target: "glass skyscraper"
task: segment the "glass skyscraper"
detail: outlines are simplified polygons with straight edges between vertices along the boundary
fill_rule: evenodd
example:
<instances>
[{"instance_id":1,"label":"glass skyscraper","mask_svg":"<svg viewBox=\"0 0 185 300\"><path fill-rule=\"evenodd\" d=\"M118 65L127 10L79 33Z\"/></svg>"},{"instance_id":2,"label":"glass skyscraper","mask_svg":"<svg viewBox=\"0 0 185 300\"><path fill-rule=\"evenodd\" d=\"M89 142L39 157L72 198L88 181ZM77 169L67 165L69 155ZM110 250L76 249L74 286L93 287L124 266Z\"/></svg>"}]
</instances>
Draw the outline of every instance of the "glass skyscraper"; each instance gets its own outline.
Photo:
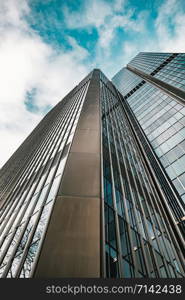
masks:
<instances>
[{"instance_id":1,"label":"glass skyscraper","mask_svg":"<svg viewBox=\"0 0 185 300\"><path fill-rule=\"evenodd\" d=\"M122 94L125 100L124 102L128 108L141 132L152 152L150 162L154 169L154 163L153 159L160 161L161 171L157 168L154 170L164 192L167 196L167 187L164 183L169 182L170 189L167 198L172 213L181 230L184 231L185 209L185 105L184 81L185 75L185 54L169 53L140 53L128 64L127 68L123 68L119 73L114 76L113 81ZM126 90L128 84L124 85L124 79L127 75L130 79L129 83L130 91Z\"/></svg>"},{"instance_id":2,"label":"glass skyscraper","mask_svg":"<svg viewBox=\"0 0 185 300\"><path fill-rule=\"evenodd\" d=\"M41 277L97 277L120 278L172 278L185 276L184 252L185 190L185 83L185 54L169 53L139 53L128 65L117 73L111 81L98 69L94 70L48 113L3 167L0 171L0 277L16 278Z\"/></svg>"}]
</instances>

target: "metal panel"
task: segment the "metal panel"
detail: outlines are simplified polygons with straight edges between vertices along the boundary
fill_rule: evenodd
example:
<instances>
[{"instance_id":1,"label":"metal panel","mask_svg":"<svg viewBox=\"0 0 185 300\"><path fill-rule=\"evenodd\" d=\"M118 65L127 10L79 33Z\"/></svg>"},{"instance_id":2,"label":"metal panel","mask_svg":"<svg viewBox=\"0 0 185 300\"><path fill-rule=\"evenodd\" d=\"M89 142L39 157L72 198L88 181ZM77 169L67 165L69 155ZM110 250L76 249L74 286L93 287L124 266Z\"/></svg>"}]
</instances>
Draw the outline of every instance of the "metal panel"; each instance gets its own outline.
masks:
<instances>
[{"instance_id":1,"label":"metal panel","mask_svg":"<svg viewBox=\"0 0 185 300\"><path fill-rule=\"evenodd\" d=\"M68 156L63 175L58 192L58 196L55 204L49 225L34 275L36 277L100 277L101 268L100 263L100 211L101 184L100 169L100 124L99 101L99 70L94 70L92 76L79 120L77 126L70 151Z\"/></svg>"},{"instance_id":2,"label":"metal panel","mask_svg":"<svg viewBox=\"0 0 185 300\"><path fill-rule=\"evenodd\" d=\"M62 183L59 190L58 195L77 195L98 197L100 184L99 179L100 175L100 169L99 162L100 158L98 154L84 153L70 153L62 181Z\"/></svg>"},{"instance_id":3,"label":"metal panel","mask_svg":"<svg viewBox=\"0 0 185 300\"><path fill-rule=\"evenodd\" d=\"M64 196L64 197L57 197L55 208L52 214L51 219L46 236L38 267L34 275L36 277L100 277L100 243L98 242L100 239L100 231L98 230L100 227L100 203L99 198L71 197Z\"/></svg>"},{"instance_id":4,"label":"metal panel","mask_svg":"<svg viewBox=\"0 0 185 300\"><path fill-rule=\"evenodd\" d=\"M90 153L98 153L99 151L99 145L100 133L96 130L87 129L81 130L82 129L77 129L76 132L75 137L73 141L73 152Z\"/></svg>"},{"instance_id":5,"label":"metal panel","mask_svg":"<svg viewBox=\"0 0 185 300\"><path fill-rule=\"evenodd\" d=\"M84 109L80 117L79 126L80 129L91 129L98 130L99 128L99 107L96 105L92 104L88 103L90 104L84 104Z\"/></svg>"}]
</instances>

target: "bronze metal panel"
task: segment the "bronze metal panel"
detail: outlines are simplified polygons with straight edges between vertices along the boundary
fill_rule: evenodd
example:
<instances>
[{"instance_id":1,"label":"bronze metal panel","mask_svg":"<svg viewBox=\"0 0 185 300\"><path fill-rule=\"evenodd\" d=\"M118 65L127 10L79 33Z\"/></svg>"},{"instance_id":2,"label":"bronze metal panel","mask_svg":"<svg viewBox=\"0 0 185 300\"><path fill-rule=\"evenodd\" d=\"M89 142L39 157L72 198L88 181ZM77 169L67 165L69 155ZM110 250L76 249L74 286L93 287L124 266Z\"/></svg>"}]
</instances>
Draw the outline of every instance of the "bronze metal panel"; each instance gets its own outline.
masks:
<instances>
[{"instance_id":1,"label":"bronze metal panel","mask_svg":"<svg viewBox=\"0 0 185 300\"><path fill-rule=\"evenodd\" d=\"M77 126L62 178L58 192L56 201L38 262L34 277L100 277L100 202L101 188L100 165L100 123L99 100L99 71L94 71L90 83L80 117Z\"/></svg>"},{"instance_id":2,"label":"bronze metal panel","mask_svg":"<svg viewBox=\"0 0 185 300\"><path fill-rule=\"evenodd\" d=\"M100 123L99 114L99 107L97 105L89 104L88 104L81 113L81 115L79 120L78 127L76 128L82 129L86 129L99 130L100 126L99 121Z\"/></svg>"},{"instance_id":3,"label":"bronze metal panel","mask_svg":"<svg viewBox=\"0 0 185 300\"><path fill-rule=\"evenodd\" d=\"M72 148L72 152L91 153L99 153L99 144L100 134L97 130L85 129L81 130L77 129L75 135L73 142Z\"/></svg>"},{"instance_id":4,"label":"bronze metal panel","mask_svg":"<svg viewBox=\"0 0 185 300\"><path fill-rule=\"evenodd\" d=\"M81 153L74 152L69 154L68 160L68 164L66 166L60 187L57 195L69 195L98 197L100 194L100 154L86 153L83 152Z\"/></svg>"},{"instance_id":5,"label":"bronze metal panel","mask_svg":"<svg viewBox=\"0 0 185 300\"><path fill-rule=\"evenodd\" d=\"M65 196L63 197L58 197L51 217L50 222L41 253L39 259L39 263L36 268L34 276L46 278L51 277L100 277L100 198L70 197Z\"/></svg>"}]
</instances>

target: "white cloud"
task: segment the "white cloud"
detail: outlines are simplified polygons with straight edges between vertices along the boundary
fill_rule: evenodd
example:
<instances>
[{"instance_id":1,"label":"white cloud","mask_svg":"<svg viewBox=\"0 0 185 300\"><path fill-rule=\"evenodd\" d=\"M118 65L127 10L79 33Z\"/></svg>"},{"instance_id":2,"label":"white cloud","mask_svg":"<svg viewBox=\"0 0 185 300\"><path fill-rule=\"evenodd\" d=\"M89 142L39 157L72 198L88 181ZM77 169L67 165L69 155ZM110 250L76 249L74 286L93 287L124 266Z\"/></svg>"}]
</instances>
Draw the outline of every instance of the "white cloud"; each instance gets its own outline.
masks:
<instances>
[{"instance_id":1,"label":"white cloud","mask_svg":"<svg viewBox=\"0 0 185 300\"><path fill-rule=\"evenodd\" d=\"M128 1L124 0L115 0L111 1L97 0L92 0L90 1L84 1L84 5L77 11L74 12L69 10L69 8L65 7L64 12L65 17L65 21L67 28L72 29L85 29L89 34L89 38L91 38L91 32L92 28L97 29L98 37L95 48L95 56L94 63L95 67L101 68L108 76L113 76L114 72L118 70L119 66L122 66L123 61L128 62L127 57L129 56L124 53L119 56L115 57L114 53L115 51L115 45L119 44L117 48L124 49L124 38L125 37L121 38L121 31L124 33L133 34L140 36L142 34L146 31L145 26L146 20L148 16L148 11L143 11L135 15L135 10L131 6ZM119 31L118 35L118 29L122 29ZM120 40L118 43L118 36ZM124 54L125 59L122 58Z\"/></svg>"},{"instance_id":2,"label":"white cloud","mask_svg":"<svg viewBox=\"0 0 185 300\"><path fill-rule=\"evenodd\" d=\"M82 10L83 11L71 12L66 5L64 8L65 21L68 27L73 29L76 28L81 28L86 27L84 28L90 27L94 27L98 28L104 24L105 20L108 16L112 14L112 10L111 5L106 2L102 0L93 0L89 1L85 1Z\"/></svg>"},{"instance_id":3,"label":"white cloud","mask_svg":"<svg viewBox=\"0 0 185 300\"><path fill-rule=\"evenodd\" d=\"M126 60L124 61L125 65L138 53L138 51L135 45L131 42L127 42L129 41L125 42L123 47L123 51L126 55Z\"/></svg>"},{"instance_id":4,"label":"white cloud","mask_svg":"<svg viewBox=\"0 0 185 300\"><path fill-rule=\"evenodd\" d=\"M115 69L115 63L122 65L127 62L140 51L173 52L185 52L185 40L184 36L185 28L185 14L182 7L183 3L183 0L166 0L159 2L157 12L156 20L150 10L144 10L136 13L135 9L131 2L124 0L114 0L110 2L102 0L93 0L91 1L84 1L85 5L80 9L82 10L73 13L66 9L66 23L69 28L77 29L82 28L88 29L94 27L98 33L98 38L96 46L96 65L112 75ZM128 39L124 40L124 34L122 40L120 32L119 35L120 41L119 46L122 51L120 50L116 58L112 51L117 37L117 29L121 29L128 34ZM111 64L111 62L114 55L114 60ZM152 24L148 22L149 18Z\"/></svg>"},{"instance_id":5,"label":"white cloud","mask_svg":"<svg viewBox=\"0 0 185 300\"><path fill-rule=\"evenodd\" d=\"M29 7L26 1L24 0L8 0L4 1L1 1L0 4L0 16L1 14L0 23L0 27L5 29L8 26L20 27L23 29L27 29L27 25L22 18L23 16L27 15L30 11Z\"/></svg>"},{"instance_id":6,"label":"white cloud","mask_svg":"<svg viewBox=\"0 0 185 300\"><path fill-rule=\"evenodd\" d=\"M140 17L137 19L140 20L140 33L141 33L138 37L134 35L134 38L129 40L123 41L122 48L120 52L119 57L117 57L117 64L119 69L126 65L132 58L140 52L176 52L185 52L185 15L184 10L182 6L182 1L176 0L166 0L158 7L156 19L152 20L154 28L153 31L148 30L146 23L148 11L141 12ZM119 68L119 61L121 62ZM142 27L144 30L143 32Z\"/></svg>"},{"instance_id":7,"label":"white cloud","mask_svg":"<svg viewBox=\"0 0 185 300\"><path fill-rule=\"evenodd\" d=\"M136 19L132 18L134 10L130 8L125 9L126 2L123 0L116 0L109 2L102 0L91 0L90 2L86 1L82 9L76 12L71 12L68 7L64 8L65 21L68 28L73 29L85 28L87 30L92 27L94 27L97 29L99 37L97 45L97 48L102 48L106 50L105 55L109 54L109 47L112 41L115 36L115 31L117 28L121 28L125 31L131 30L135 32L139 32L144 30L144 26L145 12L138 15Z\"/></svg>"},{"instance_id":8,"label":"white cloud","mask_svg":"<svg viewBox=\"0 0 185 300\"><path fill-rule=\"evenodd\" d=\"M115 37L115 31L119 28L120 28L127 32L128 31L137 33L141 32L145 30L144 26L144 22L146 13L145 12L138 14L137 19L132 19L133 12L132 10L128 10L126 14L112 14L111 18L99 29L99 46L106 49L106 52L108 52L107 49L111 44L111 43Z\"/></svg>"},{"instance_id":9,"label":"white cloud","mask_svg":"<svg viewBox=\"0 0 185 300\"><path fill-rule=\"evenodd\" d=\"M127 1L124 0L115 0L113 4L113 7L114 11L119 11L123 10L124 6L125 6L125 2Z\"/></svg>"},{"instance_id":10,"label":"white cloud","mask_svg":"<svg viewBox=\"0 0 185 300\"><path fill-rule=\"evenodd\" d=\"M157 39L157 43L159 51L174 52L185 52L185 14L183 9L182 8L182 2L177 0L166 0L159 8L158 12L158 16L155 23Z\"/></svg>"},{"instance_id":11,"label":"white cloud","mask_svg":"<svg viewBox=\"0 0 185 300\"><path fill-rule=\"evenodd\" d=\"M71 49L68 53L56 51L49 45L43 42L39 35L30 28L24 18L30 11L26 0L7 0L0 3L0 31L1 35L0 44L0 80L1 84L0 95L0 136L1 140L0 161L0 167L6 161L24 139L36 125L43 116L42 112L47 105L53 106L85 76L89 70L82 62L88 56L88 52L77 44L75 40L68 38L71 45ZM25 104L27 93L33 89L36 89L35 102L39 109L37 114L28 111Z\"/></svg>"}]
</instances>

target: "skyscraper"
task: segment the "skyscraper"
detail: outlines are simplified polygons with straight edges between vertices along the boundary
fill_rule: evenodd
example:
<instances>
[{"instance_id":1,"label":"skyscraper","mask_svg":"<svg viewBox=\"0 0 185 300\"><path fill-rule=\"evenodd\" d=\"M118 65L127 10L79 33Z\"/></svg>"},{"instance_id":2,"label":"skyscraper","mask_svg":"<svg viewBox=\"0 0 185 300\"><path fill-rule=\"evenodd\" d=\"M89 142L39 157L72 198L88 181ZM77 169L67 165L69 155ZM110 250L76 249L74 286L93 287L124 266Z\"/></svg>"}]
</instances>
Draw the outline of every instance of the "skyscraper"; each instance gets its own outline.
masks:
<instances>
[{"instance_id":1,"label":"skyscraper","mask_svg":"<svg viewBox=\"0 0 185 300\"><path fill-rule=\"evenodd\" d=\"M184 229L185 213L185 119L185 54L177 53L139 53L129 64L114 76L113 81L124 97L124 101L125 105L134 119L133 124L135 123L135 128L143 141L143 145L150 156L149 160L164 192L168 200L169 206L174 217L180 229L185 233ZM130 78L125 84L124 77Z\"/></svg>"},{"instance_id":2,"label":"skyscraper","mask_svg":"<svg viewBox=\"0 0 185 300\"><path fill-rule=\"evenodd\" d=\"M180 54L153 54L141 54L113 78L113 83L98 69L94 70L61 101L49 112L8 161L0 171L0 277L110 277L114 278L149 277L185 277L183 228L184 213L183 193L180 193L175 180L179 182L182 172L171 178L168 167L173 168L179 172L177 166L173 166L175 159L167 165L163 165L163 144L156 144L158 136L166 131L169 139L177 134L167 130L175 125L180 137L183 123L183 91L172 76L174 82L169 82L167 66L175 67L170 65ZM163 125L168 118L157 124L158 134L150 139L149 133L155 131L154 126L161 115L171 111L170 117L176 119L176 109L182 116L176 121L170 121L169 126ZM178 146L183 149L182 139L173 141L169 151ZM167 137L164 141L168 148ZM160 113L157 118L157 107ZM180 162L181 169L185 170ZM161 124L165 130L160 129ZM183 156L183 151L178 160ZM151 131L147 131L151 125Z\"/></svg>"}]
</instances>

